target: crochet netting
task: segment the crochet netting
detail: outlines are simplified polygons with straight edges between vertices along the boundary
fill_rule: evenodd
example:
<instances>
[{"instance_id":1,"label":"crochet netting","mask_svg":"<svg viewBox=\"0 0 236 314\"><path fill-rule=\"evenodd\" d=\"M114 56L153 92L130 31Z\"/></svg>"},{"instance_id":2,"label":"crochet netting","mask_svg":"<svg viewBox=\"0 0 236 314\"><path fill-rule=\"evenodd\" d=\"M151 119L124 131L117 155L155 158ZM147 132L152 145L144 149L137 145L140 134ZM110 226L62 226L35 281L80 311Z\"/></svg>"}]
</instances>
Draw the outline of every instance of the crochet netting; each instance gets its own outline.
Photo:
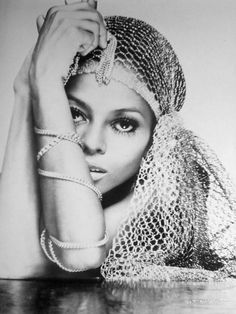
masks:
<instances>
[{"instance_id":1,"label":"crochet netting","mask_svg":"<svg viewBox=\"0 0 236 314\"><path fill-rule=\"evenodd\" d=\"M132 197L126 216L119 228L107 257L101 268L101 272L106 280L138 280L142 279L167 281L172 280L220 280L227 277L236 277L236 201L234 188L222 165L216 156L206 144L192 132L184 128L177 112L183 105L185 94L185 82L183 72L176 56L170 44L159 32L149 25L136 19L116 16L106 18L107 27L110 33L114 35L117 41L111 78L122 82L142 95L149 104L158 118L153 135L152 145L142 161ZM103 53L101 49L95 49L89 56L81 57L79 67L76 73L84 73L96 72Z\"/></svg>"}]
</instances>

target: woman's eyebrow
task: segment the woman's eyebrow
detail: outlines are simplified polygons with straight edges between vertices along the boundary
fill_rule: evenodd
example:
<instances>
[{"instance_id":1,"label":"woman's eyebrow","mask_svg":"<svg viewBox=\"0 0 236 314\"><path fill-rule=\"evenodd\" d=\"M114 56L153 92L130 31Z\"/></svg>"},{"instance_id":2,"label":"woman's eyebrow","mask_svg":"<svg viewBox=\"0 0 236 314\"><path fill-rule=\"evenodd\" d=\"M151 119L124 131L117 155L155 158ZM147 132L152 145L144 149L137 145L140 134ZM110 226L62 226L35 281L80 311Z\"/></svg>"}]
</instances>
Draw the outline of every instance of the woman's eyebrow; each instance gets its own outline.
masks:
<instances>
[{"instance_id":1,"label":"woman's eyebrow","mask_svg":"<svg viewBox=\"0 0 236 314\"><path fill-rule=\"evenodd\" d=\"M128 112L132 112L140 114L143 118L144 117L144 113L141 112L141 111L134 107L128 107L130 108L126 108L116 109L114 111L115 113L120 114Z\"/></svg>"}]
</instances>

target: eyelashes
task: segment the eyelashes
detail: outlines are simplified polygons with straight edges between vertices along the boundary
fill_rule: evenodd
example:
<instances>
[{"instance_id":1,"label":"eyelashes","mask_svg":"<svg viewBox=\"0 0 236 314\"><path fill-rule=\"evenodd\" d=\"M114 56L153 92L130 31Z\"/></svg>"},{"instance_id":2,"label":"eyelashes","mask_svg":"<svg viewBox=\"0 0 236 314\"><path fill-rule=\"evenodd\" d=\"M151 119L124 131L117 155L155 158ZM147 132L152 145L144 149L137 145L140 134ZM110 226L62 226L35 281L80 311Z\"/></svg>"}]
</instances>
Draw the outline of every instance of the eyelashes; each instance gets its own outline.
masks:
<instances>
[{"instance_id":1,"label":"eyelashes","mask_svg":"<svg viewBox=\"0 0 236 314\"><path fill-rule=\"evenodd\" d=\"M135 134L136 131L139 126L139 122L136 120L127 116L123 115L123 116L117 118L111 121L110 124L112 130L119 134L124 135L131 135ZM78 123L89 121L89 120L85 113L82 112L78 107L74 105L70 105L70 108L73 120L75 124L80 124Z\"/></svg>"},{"instance_id":2,"label":"eyelashes","mask_svg":"<svg viewBox=\"0 0 236 314\"><path fill-rule=\"evenodd\" d=\"M128 134L130 135L135 133L138 127L138 122L135 120L128 117L121 117L115 120L111 123L111 127L114 128L112 129L119 133Z\"/></svg>"},{"instance_id":3,"label":"eyelashes","mask_svg":"<svg viewBox=\"0 0 236 314\"><path fill-rule=\"evenodd\" d=\"M78 122L86 121L87 119L86 115L80 110L79 110L77 106L73 105L70 105L70 109L71 111L72 117L75 123L80 123Z\"/></svg>"}]
</instances>

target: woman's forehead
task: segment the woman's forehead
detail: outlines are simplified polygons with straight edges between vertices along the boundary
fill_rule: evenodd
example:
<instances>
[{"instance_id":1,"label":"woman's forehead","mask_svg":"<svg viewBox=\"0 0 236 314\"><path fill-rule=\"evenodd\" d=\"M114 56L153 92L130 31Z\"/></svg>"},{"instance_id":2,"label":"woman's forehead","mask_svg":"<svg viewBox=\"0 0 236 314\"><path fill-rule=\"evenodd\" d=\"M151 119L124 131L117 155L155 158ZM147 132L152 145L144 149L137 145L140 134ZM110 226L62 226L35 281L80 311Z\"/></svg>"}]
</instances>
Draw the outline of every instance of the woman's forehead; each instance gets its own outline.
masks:
<instances>
[{"instance_id":1,"label":"woman's forehead","mask_svg":"<svg viewBox=\"0 0 236 314\"><path fill-rule=\"evenodd\" d=\"M82 74L72 77L66 89L67 91L68 98L73 100L75 102L77 101L81 103L87 104L89 107L94 108L100 107L105 111L113 111L124 110L137 111L145 115L146 112L152 111L147 103L139 94L122 83L112 79L108 85L98 85L98 84L93 73L89 74Z\"/></svg>"}]
</instances>

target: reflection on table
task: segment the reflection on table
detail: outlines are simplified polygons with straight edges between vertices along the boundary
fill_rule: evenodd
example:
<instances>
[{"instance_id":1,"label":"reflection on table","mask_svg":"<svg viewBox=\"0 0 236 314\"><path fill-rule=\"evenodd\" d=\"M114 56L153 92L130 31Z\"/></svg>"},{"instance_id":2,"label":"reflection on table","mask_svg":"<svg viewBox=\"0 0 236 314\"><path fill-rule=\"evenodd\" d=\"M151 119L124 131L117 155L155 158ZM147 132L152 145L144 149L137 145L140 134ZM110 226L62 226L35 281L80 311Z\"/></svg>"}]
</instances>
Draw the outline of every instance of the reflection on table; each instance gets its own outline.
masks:
<instances>
[{"instance_id":1,"label":"reflection on table","mask_svg":"<svg viewBox=\"0 0 236 314\"><path fill-rule=\"evenodd\" d=\"M0 312L5 314L12 313L23 314L34 313L86 313L90 314L121 313L133 313L137 314L156 313L179 313L183 314L188 313L195 314L204 313L221 314L236 313L236 280L224 282L206 283L175 283L145 282L129 284L108 283L103 282L98 278L90 281L32 281L0 280Z\"/></svg>"}]
</instances>

